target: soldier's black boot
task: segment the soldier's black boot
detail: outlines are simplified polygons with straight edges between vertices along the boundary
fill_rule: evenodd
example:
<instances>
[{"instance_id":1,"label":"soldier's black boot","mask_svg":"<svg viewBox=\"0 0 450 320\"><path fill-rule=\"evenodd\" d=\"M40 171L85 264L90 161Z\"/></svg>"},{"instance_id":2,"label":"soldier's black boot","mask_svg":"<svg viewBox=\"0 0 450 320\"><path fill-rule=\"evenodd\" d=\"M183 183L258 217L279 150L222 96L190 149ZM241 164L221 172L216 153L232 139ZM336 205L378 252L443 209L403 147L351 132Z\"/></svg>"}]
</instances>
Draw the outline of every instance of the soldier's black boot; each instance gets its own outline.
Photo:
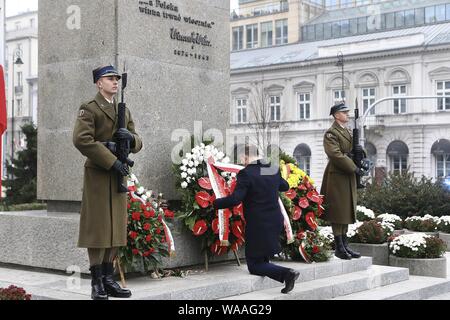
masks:
<instances>
[{"instance_id":1,"label":"soldier's black boot","mask_svg":"<svg viewBox=\"0 0 450 320\"><path fill-rule=\"evenodd\" d=\"M349 260L352 258L350 254L346 251L344 246L343 244L342 235L340 235L334 237L335 241L335 256L341 259Z\"/></svg>"},{"instance_id":2,"label":"soldier's black boot","mask_svg":"<svg viewBox=\"0 0 450 320\"><path fill-rule=\"evenodd\" d=\"M102 264L103 272L103 284L106 292L108 296L114 297L117 298L128 298L132 295L130 290L121 288L119 284L113 279L114 268L112 263L104 263Z\"/></svg>"},{"instance_id":3,"label":"soldier's black boot","mask_svg":"<svg viewBox=\"0 0 450 320\"><path fill-rule=\"evenodd\" d=\"M103 285L102 277L103 279L102 267L101 265L98 265L90 267L91 275L92 278L91 283L92 290L91 291L91 296L92 300L108 300L108 296Z\"/></svg>"},{"instance_id":4,"label":"soldier's black boot","mask_svg":"<svg viewBox=\"0 0 450 320\"><path fill-rule=\"evenodd\" d=\"M348 246L348 240L345 234L342 237L342 239L343 245L346 251L350 254L352 258L360 258L361 256L362 255L358 252L351 250Z\"/></svg>"}]
</instances>

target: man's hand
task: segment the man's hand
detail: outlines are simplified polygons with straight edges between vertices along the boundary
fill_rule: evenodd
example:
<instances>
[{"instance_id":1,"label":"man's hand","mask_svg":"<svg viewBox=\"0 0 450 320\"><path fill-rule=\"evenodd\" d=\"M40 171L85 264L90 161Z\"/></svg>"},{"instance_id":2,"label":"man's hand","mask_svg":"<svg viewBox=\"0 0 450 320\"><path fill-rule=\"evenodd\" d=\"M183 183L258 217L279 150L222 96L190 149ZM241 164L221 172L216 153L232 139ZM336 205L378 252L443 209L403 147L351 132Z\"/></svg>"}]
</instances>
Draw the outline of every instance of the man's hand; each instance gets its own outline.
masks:
<instances>
[{"instance_id":1,"label":"man's hand","mask_svg":"<svg viewBox=\"0 0 450 320\"><path fill-rule=\"evenodd\" d=\"M126 140L130 142L131 143L133 143L135 139L134 135L130 133L127 129L123 128L121 128L117 130L115 134L115 137L120 140Z\"/></svg>"},{"instance_id":2,"label":"man's hand","mask_svg":"<svg viewBox=\"0 0 450 320\"><path fill-rule=\"evenodd\" d=\"M129 170L128 166L124 165L121 161L118 160L117 159L113 165L113 169L120 173L123 176L128 176L129 174Z\"/></svg>"}]
</instances>

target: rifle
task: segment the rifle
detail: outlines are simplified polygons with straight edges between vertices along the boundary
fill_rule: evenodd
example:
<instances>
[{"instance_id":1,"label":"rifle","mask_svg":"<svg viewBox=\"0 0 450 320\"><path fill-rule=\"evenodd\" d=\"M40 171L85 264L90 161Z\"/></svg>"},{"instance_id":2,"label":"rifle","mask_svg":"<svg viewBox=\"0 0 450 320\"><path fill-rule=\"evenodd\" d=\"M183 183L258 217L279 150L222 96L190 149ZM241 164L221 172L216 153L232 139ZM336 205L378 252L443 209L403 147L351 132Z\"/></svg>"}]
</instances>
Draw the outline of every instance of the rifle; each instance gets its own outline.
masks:
<instances>
[{"instance_id":1,"label":"rifle","mask_svg":"<svg viewBox=\"0 0 450 320\"><path fill-rule=\"evenodd\" d=\"M367 175L371 169L373 165L371 161L363 156L360 152L357 152L356 148L359 144L360 131L358 127L359 112L358 103L358 98L355 101L355 125L353 131L353 142L352 155L352 159L358 168L363 169L361 170L365 171ZM356 174L357 188L359 189L363 189L366 187L361 182L361 176Z\"/></svg>"},{"instance_id":2,"label":"rifle","mask_svg":"<svg viewBox=\"0 0 450 320\"><path fill-rule=\"evenodd\" d=\"M129 140L124 139L124 140L116 138L116 155L119 161L126 165L130 167L134 167L134 161L130 160L128 157L131 152L131 148ZM126 104L124 101L124 92L127 85L127 74L126 72L122 74L121 102L118 105L118 129L126 128L125 122ZM126 193L128 190L127 186L123 186L123 176L119 172L117 173L118 191L120 193Z\"/></svg>"}]
</instances>

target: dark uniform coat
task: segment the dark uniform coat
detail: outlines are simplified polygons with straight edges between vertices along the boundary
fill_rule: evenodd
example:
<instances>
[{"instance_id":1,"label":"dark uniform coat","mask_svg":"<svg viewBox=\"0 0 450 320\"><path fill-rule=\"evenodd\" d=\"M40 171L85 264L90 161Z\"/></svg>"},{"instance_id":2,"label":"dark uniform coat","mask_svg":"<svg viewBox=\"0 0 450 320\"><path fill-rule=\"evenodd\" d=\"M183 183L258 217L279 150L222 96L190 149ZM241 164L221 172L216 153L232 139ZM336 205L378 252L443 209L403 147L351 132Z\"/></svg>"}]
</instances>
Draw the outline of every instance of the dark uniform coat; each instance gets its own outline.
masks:
<instances>
[{"instance_id":1,"label":"dark uniform coat","mask_svg":"<svg viewBox=\"0 0 450 320\"><path fill-rule=\"evenodd\" d=\"M329 160L323 178L321 192L325 197L326 210L325 219L332 223L339 224L352 224L356 222L357 189L356 188L356 176L355 171L357 167L351 158L345 154L352 152L352 136L349 130L340 126L336 121L325 134L324 139L324 148Z\"/></svg>"},{"instance_id":2,"label":"dark uniform coat","mask_svg":"<svg viewBox=\"0 0 450 320\"><path fill-rule=\"evenodd\" d=\"M112 141L114 133L118 130L117 103L110 104L99 92L94 100L80 107L73 134L73 142L75 146L87 159L84 166L84 182L78 246L84 248L107 248L125 246L127 242L127 194L118 194L117 175L115 170L111 169L117 157L100 142ZM142 141L135 131L135 127L129 110L127 108L125 123L127 128L135 137L135 147L131 152L136 153L142 149Z\"/></svg>"},{"instance_id":3,"label":"dark uniform coat","mask_svg":"<svg viewBox=\"0 0 450 320\"><path fill-rule=\"evenodd\" d=\"M243 201L244 215L246 221L245 236L246 240L245 251L247 257L257 258L262 257L271 257L281 251L280 242L280 235L284 228L284 219L279 206L279 190L284 192L289 190L289 185L281 176L279 170L276 174L270 175L261 174L262 169L271 165L264 165L259 161L250 164L237 175L237 184L234 193L228 197L215 200L215 207L221 209L234 207Z\"/></svg>"}]
</instances>

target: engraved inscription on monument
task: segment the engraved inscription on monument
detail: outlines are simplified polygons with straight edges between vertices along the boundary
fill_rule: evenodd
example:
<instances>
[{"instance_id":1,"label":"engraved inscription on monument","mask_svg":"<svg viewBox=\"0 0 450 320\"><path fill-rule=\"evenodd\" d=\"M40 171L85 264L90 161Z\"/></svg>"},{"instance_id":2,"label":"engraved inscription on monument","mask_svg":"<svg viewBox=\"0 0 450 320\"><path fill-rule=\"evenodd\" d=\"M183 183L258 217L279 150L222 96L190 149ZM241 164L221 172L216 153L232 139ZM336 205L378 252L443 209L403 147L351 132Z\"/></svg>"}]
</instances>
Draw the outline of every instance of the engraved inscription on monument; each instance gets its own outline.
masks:
<instances>
[{"instance_id":1,"label":"engraved inscription on monument","mask_svg":"<svg viewBox=\"0 0 450 320\"><path fill-rule=\"evenodd\" d=\"M183 15L180 11L179 7L171 2L156 0L138 1L138 9L141 14L154 18L163 20L170 20L177 24L186 24L202 28L204 28L204 33L195 31L189 32L181 32L176 26L172 27L168 30L169 39L175 42L175 47L172 53L175 55L200 61L210 61L211 57L200 50L202 48L208 48L213 46L206 32L214 27L215 23L214 21L199 20L187 15Z\"/></svg>"}]
</instances>

